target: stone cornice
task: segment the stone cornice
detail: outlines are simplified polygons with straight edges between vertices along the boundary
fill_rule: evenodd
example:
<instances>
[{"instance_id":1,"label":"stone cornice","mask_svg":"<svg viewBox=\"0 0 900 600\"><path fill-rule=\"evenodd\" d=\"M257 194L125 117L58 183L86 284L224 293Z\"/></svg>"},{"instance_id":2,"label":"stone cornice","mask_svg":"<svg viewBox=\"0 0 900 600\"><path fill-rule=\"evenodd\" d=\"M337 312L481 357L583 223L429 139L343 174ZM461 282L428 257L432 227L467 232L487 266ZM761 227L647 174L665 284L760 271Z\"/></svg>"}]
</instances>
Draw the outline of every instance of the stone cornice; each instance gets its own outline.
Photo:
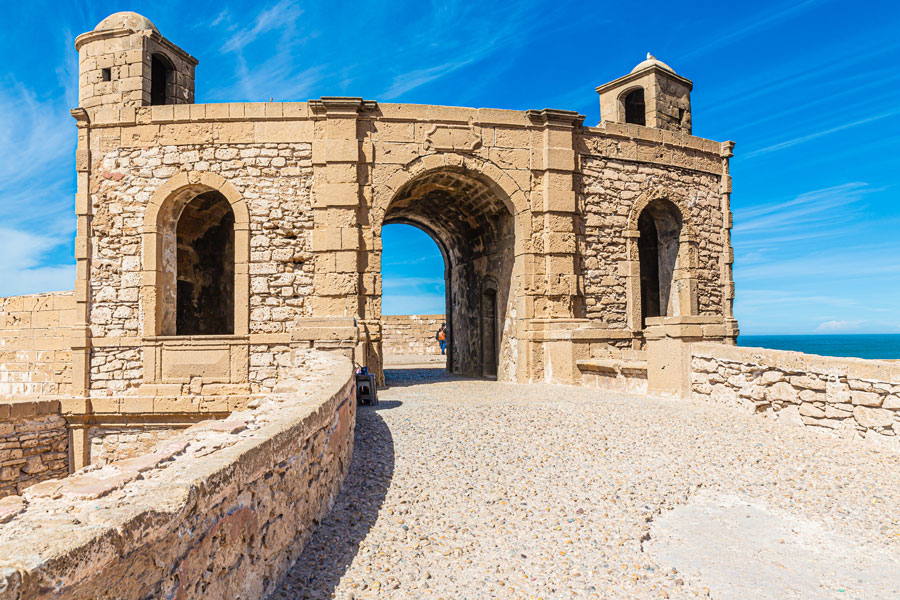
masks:
<instances>
[{"instance_id":1,"label":"stone cornice","mask_svg":"<svg viewBox=\"0 0 900 600\"><path fill-rule=\"evenodd\" d=\"M576 128L582 126L585 116L580 114L576 111L545 108L540 110L533 109L526 111L527 117L533 122L540 125L549 126L560 126Z\"/></svg>"}]
</instances>

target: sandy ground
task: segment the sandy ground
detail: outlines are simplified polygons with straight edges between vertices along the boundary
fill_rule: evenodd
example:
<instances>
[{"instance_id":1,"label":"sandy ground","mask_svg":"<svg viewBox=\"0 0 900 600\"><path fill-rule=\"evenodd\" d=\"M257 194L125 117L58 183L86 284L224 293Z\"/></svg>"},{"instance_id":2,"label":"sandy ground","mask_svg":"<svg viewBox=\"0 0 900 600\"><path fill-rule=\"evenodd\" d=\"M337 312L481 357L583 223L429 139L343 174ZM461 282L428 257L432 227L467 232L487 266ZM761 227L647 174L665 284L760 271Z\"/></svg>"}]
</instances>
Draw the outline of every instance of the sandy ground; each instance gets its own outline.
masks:
<instances>
[{"instance_id":1,"label":"sandy ground","mask_svg":"<svg viewBox=\"0 0 900 600\"><path fill-rule=\"evenodd\" d=\"M833 439L803 428L791 428L723 406L624 396L565 386L518 385L448 377L436 366L412 367L414 360L387 372L389 388L379 391L380 406L360 407L352 466L343 489L275 598L699 598L894 598L900 593L900 456L857 443Z\"/></svg>"}]
</instances>

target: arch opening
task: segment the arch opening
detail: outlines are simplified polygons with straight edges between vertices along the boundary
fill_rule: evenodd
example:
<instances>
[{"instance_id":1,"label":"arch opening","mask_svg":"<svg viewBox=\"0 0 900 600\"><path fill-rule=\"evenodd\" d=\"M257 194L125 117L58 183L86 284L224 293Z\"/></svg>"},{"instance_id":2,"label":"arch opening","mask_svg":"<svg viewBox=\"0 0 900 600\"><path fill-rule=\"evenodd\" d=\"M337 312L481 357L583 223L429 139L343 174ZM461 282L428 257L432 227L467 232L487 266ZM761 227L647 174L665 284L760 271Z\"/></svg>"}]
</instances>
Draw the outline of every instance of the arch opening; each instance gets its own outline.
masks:
<instances>
[{"instance_id":1,"label":"arch opening","mask_svg":"<svg viewBox=\"0 0 900 600\"><path fill-rule=\"evenodd\" d=\"M644 93L644 88L638 88L626 94L623 100L626 123L637 124L642 126L646 125L646 111Z\"/></svg>"},{"instance_id":2,"label":"arch opening","mask_svg":"<svg viewBox=\"0 0 900 600\"><path fill-rule=\"evenodd\" d=\"M169 59L161 54L157 53L152 55L151 60L151 74L150 105L161 105L175 103L171 100L173 95L171 92L174 86L174 67Z\"/></svg>"},{"instance_id":3,"label":"arch opening","mask_svg":"<svg viewBox=\"0 0 900 600\"><path fill-rule=\"evenodd\" d=\"M682 217L678 209L672 202L662 199L657 199L650 202L643 210L638 219L638 249L640 268L641 312L641 328L646 327L646 318L666 316L674 316L678 314L678 303L673 284L678 263L682 225Z\"/></svg>"},{"instance_id":4,"label":"arch opening","mask_svg":"<svg viewBox=\"0 0 900 600\"><path fill-rule=\"evenodd\" d=\"M446 273L446 320L449 333L447 371L462 375L495 377L505 379L512 361L502 359L512 352L511 326L505 327L506 320L513 318L510 290L515 253L515 240L513 216L499 187L476 172L446 167L424 173L401 187L394 196L384 215L383 224L404 222L416 225L432 235L445 255Z\"/></svg>"},{"instance_id":5,"label":"arch opening","mask_svg":"<svg viewBox=\"0 0 900 600\"><path fill-rule=\"evenodd\" d=\"M452 363L452 347L447 346L446 333L443 349L437 336L441 323L446 325L449 264L446 249L436 234L421 224L409 220L397 219L384 224L382 231L382 313L385 323L382 338L382 351L385 364L407 364L412 356L428 356L429 365L435 355L444 355L447 362Z\"/></svg>"},{"instance_id":6,"label":"arch opening","mask_svg":"<svg viewBox=\"0 0 900 600\"><path fill-rule=\"evenodd\" d=\"M176 227L176 304L175 335L229 335L234 333L235 238L234 213L227 199L219 191L207 191L196 196L185 205L178 219Z\"/></svg>"}]
</instances>

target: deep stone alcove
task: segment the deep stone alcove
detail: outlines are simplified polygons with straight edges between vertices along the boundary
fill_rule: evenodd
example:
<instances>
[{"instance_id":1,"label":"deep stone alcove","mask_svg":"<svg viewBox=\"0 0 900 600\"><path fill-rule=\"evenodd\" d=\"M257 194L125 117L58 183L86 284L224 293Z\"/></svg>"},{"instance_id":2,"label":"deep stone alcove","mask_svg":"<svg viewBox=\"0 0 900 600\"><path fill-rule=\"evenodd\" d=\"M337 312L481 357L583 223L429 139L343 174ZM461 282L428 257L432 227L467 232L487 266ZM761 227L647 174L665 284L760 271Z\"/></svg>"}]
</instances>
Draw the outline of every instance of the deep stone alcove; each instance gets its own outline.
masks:
<instances>
[{"instance_id":1,"label":"deep stone alcove","mask_svg":"<svg viewBox=\"0 0 900 600\"><path fill-rule=\"evenodd\" d=\"M215 190L197 196L186 205L178 219L177 230L177 298L176 335L213 335L232 334L234 330L234 214L229 203L223 195Z\"/></svg>"},{"instance_id":2,"label":"deep stone alcove","mask_svg":"<svg viewBox=\"0 0 900 600\"><path fill-rule=\"evenodd\" d=\"M638 220L639 237L638 244L640 267L642 328L648 317L674 316L675 304L670 300L679 249L679 241L682 225L682 218L676 206L667 200L657 199L648 204L641 213Z\"/></svg>"}]
</instances>

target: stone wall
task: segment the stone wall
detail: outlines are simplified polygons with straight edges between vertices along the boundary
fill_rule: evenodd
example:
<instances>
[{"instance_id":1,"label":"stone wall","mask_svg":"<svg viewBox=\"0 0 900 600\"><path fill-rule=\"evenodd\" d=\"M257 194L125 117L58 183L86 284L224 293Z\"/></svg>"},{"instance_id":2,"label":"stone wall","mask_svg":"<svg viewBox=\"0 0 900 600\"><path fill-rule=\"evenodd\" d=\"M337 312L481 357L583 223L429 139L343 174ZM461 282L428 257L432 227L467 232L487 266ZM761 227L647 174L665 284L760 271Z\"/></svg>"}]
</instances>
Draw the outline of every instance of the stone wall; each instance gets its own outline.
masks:
<instances>
[{"instance_id":1,"label":"stone wall","mask_svg":"<svg viewBox=\"0 0 900 600\"><path fill-rule=\"evenodd\" d=\"M74 323L75 309L73 292L50 293L0 298L0 396L43 395L67 394L71 386L71 350L69 328Z\"/></svg>"},{"instance_id":2,"label":"stone wall","mask_svg":"<svg viewBox=\"0 0 900 600\"><path fill-rule=\"evenodd\" d=\"M17 399L0 401L0 497L14 495L43 480L64 477L68 474L68 434L66 421L59 414L59 402L54 400Z\"/></svg>"},{"instance_id":3,"label":"stone wall","mask_svg":"<svg viewBox=\"0 0 900 600\"><path fill-rule=\"evenodd\" d=\"M723 316L727 315L723 293L725 289L722 266L727 254L723 234L722 196L719 176L694 169L662 166L604 158L600 154L610 152L603 146L607 138L586 138L587 151L598 154L582 156L581 199L581 212L583 220L583 233L578 237L584 277L585 313L588 318L602 321L611 327L623 328L627 327L628 295L626 273L621 265L626 261L626 230L629 213L640 196L648 190L657 189L666 190L684 199L690 213L682 218L690 223L698 240L696 273L698 314ZM711 161L704 168L713 169L717 166Z\"/></svg>"},{"instance_id":4,"label":"stone wall","mask_svg":"<svg viewBox=\"0 0 900 600\"><path fill-rule=\"evenodd\" d=\"M96 204L92 221L93 247L90 275L92 305L90 323L93 337L111 337L152 335L138 310L141 282L141 233L150 198L161 184L179 172L212 172L226 179L247 203L250 216L250 333L286 333L294 319L310 315L307 299L312 293L313 275L311 247L312 213L311 209L312 157L311 143L274 144L158 145L159 137L122 148L102 149L102 168L95 173L92 188L103 201Z\"/></svg>"},{"instance_id":5,"label":"stone wall","mask_svg":"<svg viewBox=\"0 0 900 600\"><path fill-rule=\"evenodd\" d=\"M691 394L693 398L740 406L752 411L768 415L791 424L823 428L851 438L864 438L887 444L900 450L900 362L815 356L801 353L711 344L693 344L691 350Z\"/></svg>"},{"instance_id":6,"label":"stone wall","mask_svg":"<svg viewBox=\"0 0 900 600\"><path fill-rule=\"evenodd\" d=\"M157 446L152 453L84 469L64 479L47 481L0 501L0 600L28 597L97 598L263 598L274 589L300 553L315 523L331 505L350 464L356 408L351 363L339 354L297 350L291 370L278 384L278 392L254 401L250 410L233 413L225 420L200 422Z\"/></svg>"},{"instance_id":7,"label":"stone wall","mask_svg":"<svg viewBox=\"0 0 900 600\"><path fill-rule=\"evenodd\" d=\"M384 355L433 355L440 354L440 346L435 336L442 323L446 322L445 315L388 315L383 317L382 340Z\"/></svg>"}]
</instances>

